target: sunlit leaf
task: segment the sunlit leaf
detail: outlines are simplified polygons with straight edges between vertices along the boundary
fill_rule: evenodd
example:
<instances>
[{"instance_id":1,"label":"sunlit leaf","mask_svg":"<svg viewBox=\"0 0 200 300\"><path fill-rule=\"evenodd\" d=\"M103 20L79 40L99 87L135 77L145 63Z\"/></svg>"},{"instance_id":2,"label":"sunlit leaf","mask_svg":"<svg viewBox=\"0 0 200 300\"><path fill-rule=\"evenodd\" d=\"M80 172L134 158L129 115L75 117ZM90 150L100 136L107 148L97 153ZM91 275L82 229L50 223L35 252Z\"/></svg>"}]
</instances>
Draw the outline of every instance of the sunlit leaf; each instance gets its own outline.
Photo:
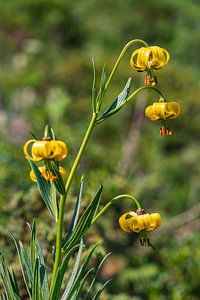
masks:
<instances>
[{"instance_id":1,"label":"sunlit leaf","mask_svg":"<svg viewBox=\"0 0 200 300\"><path fill-rule=\"evenodd\" d=\"M102 115L98 118L96 122L97 124L106 119L120 110L125 103L127 98L129 94L131 83L132 78L129 78L123 90L119 95L115 101L114 99L114 101Z\"/></svg>"}]
</instances>

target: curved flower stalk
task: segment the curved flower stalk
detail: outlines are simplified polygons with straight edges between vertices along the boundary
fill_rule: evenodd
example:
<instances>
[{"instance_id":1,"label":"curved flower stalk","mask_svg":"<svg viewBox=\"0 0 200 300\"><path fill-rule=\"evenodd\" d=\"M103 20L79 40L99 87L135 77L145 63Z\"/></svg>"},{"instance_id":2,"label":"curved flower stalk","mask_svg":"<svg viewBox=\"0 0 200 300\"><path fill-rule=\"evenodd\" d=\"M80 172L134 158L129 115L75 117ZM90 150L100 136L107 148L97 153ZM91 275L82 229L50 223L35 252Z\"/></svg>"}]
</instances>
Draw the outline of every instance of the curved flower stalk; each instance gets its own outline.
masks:
<instances>
[{"instance_id":1,"label":"curved flower stalk","mask_svg":"<svg viewBox=\"0 0 200 300\"><path fill-rule=\"evenodd\" d=\"M124 199L130 199L134 204L137 208L136 212L134 211L130 211L126 213L123 214L119 219L119 225L122 230L127 233L140 233L141 236L140 241L141 246L146 246L146 240L147 242L147 246L151 246L154 250L156 248L152 245L147 237L147 233L150 231L156 230L161 224L161 217L159 213L153 213L149 214L145 213L144 209L142 209L140 203L136 198L131 195L127 194L123 194L115 197L110 200L100 211L95 217L92 222L93 225L109 208L116 201Z\"/></svg>"},{"instance_id":2,"label":"curved flower stalk","mask_svg":"<svg viewBox=\"0 0 200 300\"><path fill-rule=\"evenodd\" d=\"M36 138L27 141L24 146L24 153L28 160L32 169L30 176L33 181L37 181L38 187L42 197L48 209L56 224L56 242L54 254L55 258L53 264L53 269L50 286L48 288L48 278L43 281L40 273L43 260L39 246L35 237L36 234L34 225L31 234L31 257L27 256L23 245L17 246L24 279L30 299L35 300L56 300L60 299L65 300L80 299L81 289L90 271L86 272L89 261L94 250L91 250L91 254L87 256L81 266L81 256L83 249L83 244L82 239L88 230L107 210L114 202L123 198L127 198L134 202L137 208L136 212L129 212L124 214L120 219L120 226L124 231L133 232L144 232L154 230L160 226L161 219L159 214L144 214L140 204L138 200L129 194L123 194L113 198L97 213L102 194L103 187L101 186L80 218L79 215L83 186L83 178L81 181L80 187L71 223L69 227L68 232L64 238L64 227L63 229L65 207L69 191L78 166L82 157L95 126L103 122L121 110L123 106L135 98L136 95L146 89L152 90L162 98L165 98L160 90L154 87L158 82L153 73L153 69L158 70L167 65L169 58L168 52L164 49L157 46L150 46L144 41L139 39L135 39L126 44L122 50L108 78L106 79L105 66L102 71L99 90L96 86L96 72L94 62L93 67L94 74L92 90L92 116L79 150L66 179L65 178L65 172L59 163L68 155L68 149L65 142L56 139L53 130L48 125L45 131L44 138L40 140ZM126 85L118 96L104 112L100 112L103 101L120 63L125 54L130 47L138 43L144 46L132 52L131 65L138 71L144 71L148 73L145 79L145 85L136 89L131 92L131 78L128 79ZM151 108L146 108L146 116L151 119L161 119L165 122L167 118L175 118L178 114L178 106L169 103L165 104L159 102ZM79 249L73 271L66 288L62 286L63 280L68 264L69 260L76 249ZM12 288L12 293L16 293L11 278L8 287L4 281L6 292L9 295L9 289ZM10 278L6 267L2 258L2 264L6 279ZM97 300L102 290L101 290L92 298ZM14 298L11 296L7 299L20 299L18 295ZM31 259L31 266L28 264ZM42 161L43 165L39 165Z\"/></svg>"},{"instance_id":3,"label":"curved flower stalk","mask_svg":"<svg viewBox=\"0 0 200 300\"><path fill-rule=\"evenodd\" d=\"M100 211L95 217L92 222L93 225L109 208L113 203L119 200L124 199L130 199L134 204L137 208L136 212L132 211L123 214L119 219L119 224L122 230L129 233L133 232L138 233L144 230L149 231L151 231L157 229L161 224L161 218L159 213L155 213L147 214L145 213L144 209L142 209L140 204L138 200L134 197L128 194L123 194L115 197L110 200Z\"/></svg>"}]
</instances>

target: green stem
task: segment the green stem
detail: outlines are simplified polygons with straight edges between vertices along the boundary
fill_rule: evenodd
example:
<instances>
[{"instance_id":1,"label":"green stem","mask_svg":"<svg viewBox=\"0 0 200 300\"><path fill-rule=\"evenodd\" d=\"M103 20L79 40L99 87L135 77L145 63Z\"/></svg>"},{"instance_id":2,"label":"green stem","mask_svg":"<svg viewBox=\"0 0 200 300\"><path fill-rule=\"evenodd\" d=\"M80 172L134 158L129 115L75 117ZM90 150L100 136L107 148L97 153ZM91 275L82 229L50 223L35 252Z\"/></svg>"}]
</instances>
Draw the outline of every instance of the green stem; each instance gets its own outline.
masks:
<instances>
[{"instance_id":1,"label":"green stem","mask_svg":"<svg viewBox=\"0 0 200 300\"><path fill-rule=\"evenodd\" d=\"M64 205L66 197L66 195L61 195L60 198L59 210L59 214L57 226L56 243L56 249L54 266L53 271L51 283L51 289L50 289L51 291L54 284L56 278L57 270L60 264L61 258L62 240L62 231L63 223L64 209L65 205Z\"/></svg>"},{"instance_id":2,"label":"green stem","mask_svg":"<svg viewBox=\"0 0 200 300\"><path fill-rule=\"evenodd\" d=\"M67 195L68 193L75 173L84 151L87 145L90 136L94 127L95 122L98 115L94 113L92 117L85 135L78 153L72 167L67 180L65 187L65 194L61 195L59 207L59 215L57 227L56 240L56 250L55 259L51 283L51 291L53 287L55 282L57 271L60 265L61 261L62 241L63 220Z\"/></svg>"},{"instance_id":3,"label":"green stem","mask_svg":"<svg viewBox=\"0 0 200 300\"><path fill-rule=\"evenodd\" d=\"M131 199L137 207L137 209L141 209L141 206L138 200L132 196L128 194L121 194L123 195L119 195L111 199L102 209L95 217L92 221L92 224L94 224L107 210L113 203L114 202L120 199L125 198Z\"/></svg>"},{"instance_id":4,"label":"green stem","mask_svg":"<svg viewBox=\"0 0 200 300\"><path fill-rule=\"evenodd\" d=\"M122 50L115 64L107 81L105 85L105 87L104 94L108 88L113 77L118 67L120 62L128 48L132 45L136 43L141 43L146 47L148 47L148 44L144 41L140 39L136 39L132 40L126 44L124 48Z\"/></svg>"},{"instance_id":5,"label":"green stem","mask_svg":"<svg viewBox=\"0 0 200 300\"><path fill-rule=\"evenodd\" d=\"M74 162L71 170L69 175L65 186L66 194L66 196L68 192L73 178L75 172L82 156L84 151L86 147L90 136L94 127L97 116L96 112L95 114L94 112L90 122L87 130L85 135L78 153L76 158Z\"/></svg>"}]
</instances>

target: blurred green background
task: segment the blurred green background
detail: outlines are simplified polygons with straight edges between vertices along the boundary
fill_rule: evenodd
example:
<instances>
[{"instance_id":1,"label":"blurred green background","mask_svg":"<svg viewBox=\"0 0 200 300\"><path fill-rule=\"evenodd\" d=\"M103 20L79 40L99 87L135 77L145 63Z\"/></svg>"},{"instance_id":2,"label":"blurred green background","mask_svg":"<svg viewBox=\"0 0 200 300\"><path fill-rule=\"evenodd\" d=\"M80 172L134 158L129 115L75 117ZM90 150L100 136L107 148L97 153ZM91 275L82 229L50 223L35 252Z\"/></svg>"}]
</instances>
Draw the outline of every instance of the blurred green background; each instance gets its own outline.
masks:
<instances>
[{"instance_id":1,"label":"blurred green background","mask_svg":"<svg viewBox=\"0 0 200 300\"><path fill-rule=\"evenodd\" d=\"M144 107L158 99L154 92L141 93L135 104L131 103L108 121L97 127L85 154L73 184L66 211L66 228L70 219L81 175L85 173L85 189L83 207L87 205L101 182L104 186L103 203L121 193L130 193L139 199L147 212L161 212L163 219L163 227L151 235L151 240L158 250L139 247L138 235L131 235L121 232L118 226L118 217L124 212L133 208L128 200L115 204L89 234L89 241L103 240L105 252L113 252L103 269L100 280L113 278L102 298L106 300L138 300L142 299L161 300L195 300L199 299L200 257L200 206L199 202L200 184L200 141L199 137L200 127L200 82L199 75L200 53L200 3L196 0L148 0L144 1L125 0L83 0L68 1L62 0L16 0L8 1L0 0L0 161L0 231L1 235L0 244L15 268L18 262L14 257L15 251L7 230L12 231L18 238L24 240L28 239L26 223L37 217L40 237L48 256L54 243L55 233L49 216L41 200L36 187L29 179L29 168L22 151L23 144L30 136L29 131L33 131L38 136L42 137L45 124L50 123L60 140L65 140L69 148L69 155L63 165L69 170L87 126L91 114L92 56L96 63L99 76L104 62L109 73L123 46L132 38L142 38L152 45L158 45L170 51L171 59L167 67L157 73L160 88L169 100L179 101L183 108L182 117L171 123L175 134L171 137L159 137L159 123L154 123L144 119ZM128 64L133 47L124 58L113 81L105 100L104 107L108 106L121 91L128 77L133 76L133 89L143 84L143 74L135 72Z\"/></svg>"}]
</instances>

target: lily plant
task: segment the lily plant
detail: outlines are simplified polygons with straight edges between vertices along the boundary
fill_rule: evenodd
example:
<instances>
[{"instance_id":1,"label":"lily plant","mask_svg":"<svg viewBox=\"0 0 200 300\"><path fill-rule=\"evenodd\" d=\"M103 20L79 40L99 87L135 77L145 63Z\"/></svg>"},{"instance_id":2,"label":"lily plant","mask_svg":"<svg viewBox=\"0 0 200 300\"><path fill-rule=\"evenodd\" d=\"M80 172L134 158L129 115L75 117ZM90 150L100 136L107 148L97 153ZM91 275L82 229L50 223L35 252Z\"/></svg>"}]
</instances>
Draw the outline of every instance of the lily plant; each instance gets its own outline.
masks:
<instances>
[{"instance_id":1,"label":"lily plant","mask_svg":"<svg viewBox=\"0 0 200 300\"><path fill-rule=\"evenodd\" d=\"M35 219L30 227L30 243L28 247L17 241L12 233L11 235L18 253L22 276L28 299L35 300L65 300L90 299L95 300L99 298L108 281L103 284L99 290L94 289L95 284L100 268L108 255L103 258L98 268L94 269L89 264L93 254L99 244L91 245L87 255L83 257L84 242L89 228L97 222L116 201L128 198L133 204L133 211L125 212L119 217L119 227L128 234L139 234L146 236L147 232L155 230L161 225L161 218L159 213L146 213L138 200L132 195L128 194L116 195L108 201L102 200L103 186L99 187L94 197L80 216L80 210L84 184L84 177L81 178L73 213L68 230L64 224L64 219L70 188L83 155L94 130L119 112L122 108L135 99L137 95L145 90L153 90L158 100L146 108L145 113L146 117L153 121L161 120L160 135L172 135L173 131L169 128L168 121L179 116L181 110L179 104L174 101L168 102L161 91L157 87L158 81L154 72L166 66L169 60L169 53L164 49L158 46L150 46L144 41L136 38L127 43L121 52L109 76L106 76L105 67L103 67L101 75L100 86L97 88L95 64L93 60L93 78L91 104L91 118L87 129L70 171L67 173L64 168L60 166L60 162L67 157L68 147L65 141L57 139L53 129L47 125L42 138L35 136L26 142L23 149L25 156L30 164L30 179L37 184L41 197L46 205L50 215L53 219L56 229L55 246L52 255L52 262L53 268L51 272L47 272L43 250L37 238ZM134 90L131 89L132 78L128 78L124 87L115 100L111 102L108 108L102 112L102 104L120 63L128 49L135 45L143 46L133 51L130 61L131 66L138 72L145 72L144 85ZM1 295L1 300L23 300L15 272L6 264L3 253L0 254L1 276L4 291ZM99 209L100 202L104 203L103 208Z\"/></svg>"}]
</instances>

